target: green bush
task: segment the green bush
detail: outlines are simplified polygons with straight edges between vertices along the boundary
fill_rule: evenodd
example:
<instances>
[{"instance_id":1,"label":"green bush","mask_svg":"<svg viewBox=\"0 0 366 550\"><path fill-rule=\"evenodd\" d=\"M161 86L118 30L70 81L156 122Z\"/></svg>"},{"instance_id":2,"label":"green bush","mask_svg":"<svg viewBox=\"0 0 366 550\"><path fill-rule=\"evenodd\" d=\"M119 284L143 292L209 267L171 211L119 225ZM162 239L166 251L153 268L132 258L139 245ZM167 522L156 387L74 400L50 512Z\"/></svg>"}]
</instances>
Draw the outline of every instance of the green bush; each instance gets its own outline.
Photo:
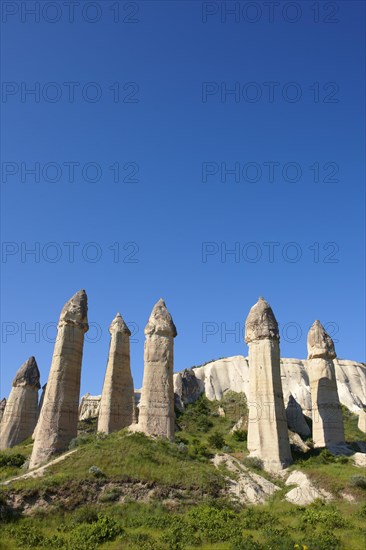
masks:
<instances>
[{"instance_id":1,"label":"green bush","mask_svg":"<svg viewBox=\"0 0 366 550\"><path fill-rule=\"evenodd\" d=\"M312 526L316 526L320 524L326 525L329 528L340 528L346 526L346 521L342 517L338 511L332 507L329 507L325 505L316 505L315 507L309 506L304 512L302 518L304 524L307 524Z\"/></svg>"},{"instance_id":2,"label":"green bush","mask_svg":"<svg viewBox=\"0 0 366 550\"><path fill-rule=\"evenodd\" d=\"M243 430L237 430L233 432L233 437L236 441L241 442L247 441L247 431Z\"/></svg>"},{"instance_id":3,"label":"green bush","mask_svg":"<svg viewBox=\"0 0 366 550\"><path fill-rule=\"evenodd\" d=\"M362 489L366 489L366 476L358 475L354 475L356 476L352 476L350 480L350 485L354 487L357 487Z\"/></svg>"},{"instance_id":4,"label":"green bush","mask_svg":"<svg viewBox=\"0 0 366 550\"><path fill-rule=\"evenodd\" d=\"M258 470L263 470L263 462L260 458L256 457L252 457L248 456L249 457L245 457L243 460L244 465L248 467L248 468L252 468Z\"/></svg>"},{"instance_id":5,"label":"green bush","mask_svg":"<svg viewBox=\"0 0 366 550\"><path fill-rule=\"evenodd\" d=\"M0 453L0 467L20 467L24 464L26 460L25 456L19 453L11 455L7 455L3 453Z\"/></svg>"},{"instance_id":6,"label":"green bush","mask_svg":"<svg viewBox=\"0 0 366 550\"><path fill-rule=\"evenodd\" d=\"M209 445L217 449L222 449L222 448L225 444L225 440L222 433L218 432L219 431L214 431L213 433L209 435L208 440Z\"/></svg>"}]
</instances>

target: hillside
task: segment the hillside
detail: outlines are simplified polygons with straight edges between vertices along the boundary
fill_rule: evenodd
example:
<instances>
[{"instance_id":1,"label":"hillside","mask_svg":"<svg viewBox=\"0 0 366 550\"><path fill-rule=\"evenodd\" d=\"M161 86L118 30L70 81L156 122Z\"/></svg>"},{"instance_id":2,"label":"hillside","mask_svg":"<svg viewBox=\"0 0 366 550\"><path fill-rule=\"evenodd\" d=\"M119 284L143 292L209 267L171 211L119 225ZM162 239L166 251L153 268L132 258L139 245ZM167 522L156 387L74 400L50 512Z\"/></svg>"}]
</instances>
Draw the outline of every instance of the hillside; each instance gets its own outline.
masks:
<instances>
[{"instance_id":1,"label":"hillside","mask_svg":"<svg viewBox=\"0 0 366 550\"><path fill-rule=\"evenodd\" d=\"M244 394L227 392L221 401L209 401L204 395L182 412L177 411L177 431L175 443L153 439L140 434L130 434L125 430L105 437L95 433L95 420L80 422L78 438L69 446L74 452L61 461L52 465L39 477L16 480L1 487L1 550L24 548L58 548L72 550L101 549L186 550L195 548L229 550L252 549L293 549L324 550L340 548L357 550L363 548L366 511L364 503L366 482L363 470L355 466L352 457L334 456L327 451L312 450L310 439L306 443L309 449L305 453L293 445L294 463L284 475L272 476L262 470L259 462L246 458L246 402ZM0 474L3 482L25 472L23 463L30 454L33 442L29 441L0 454ZM306 494L293 484L286 485L286 478L294 472L303 472L307 477L313 502L308 507L288 502L285 496L295 489L295 502ZM359 450L355 441L366 441L365 436L357 428L357 417L344 408L346 439L355 450ZM241 417L243 427L234 434L229 431Z\"/></svg>"}]
</instances>

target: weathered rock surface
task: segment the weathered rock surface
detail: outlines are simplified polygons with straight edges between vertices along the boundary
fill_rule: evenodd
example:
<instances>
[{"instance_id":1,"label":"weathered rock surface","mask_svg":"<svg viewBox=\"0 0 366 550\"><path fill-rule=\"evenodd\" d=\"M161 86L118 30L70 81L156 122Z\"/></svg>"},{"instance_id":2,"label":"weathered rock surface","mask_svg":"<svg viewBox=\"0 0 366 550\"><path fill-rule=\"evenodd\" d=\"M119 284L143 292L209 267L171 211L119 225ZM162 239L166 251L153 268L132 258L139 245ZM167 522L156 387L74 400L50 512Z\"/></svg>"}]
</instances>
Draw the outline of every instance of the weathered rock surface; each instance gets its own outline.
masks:
<instances>
[{"instance_id":1,"label":"weathered rock surface","mask_svg":"<svg viewBox=\"0 0 366 550\"><path fill-rule=\"evenodd\" d=\"M87 296L84 290L80 290L66 303L61 312L58 325L58 332L55 344L51 367L43 404L35 435L35 440L30 462L30 468L34 468L39 466L50 459L53 455L67 450L70 442L77 434L77 429L81 371L84 338L84 334L88 330L87 311Z\"/></svg>"},{"instance_id":2,"label":"weathered rock surface","mask_svg":"<svg viewBox=\"0 0 366 550\"><path fill-rule=\"evenodd\" d=\"M287 485L294 485L298 486L288 492L285 496L286 500L294 504L301 505L301 506L311 504L316 498L324 501L328 501L332 499L332 495L323 489L317 488L313 485L306 475L300 471L295 470L290 474L285 483Z\"/></svg>"},{"instance_id":3,"label":"weathered rock surface","mask_svg":"<svg viewBox=\"0 0 366 550\"><path fill-rule=\"evenodd\" d=\"M22 365L16 374L12 384L12 389L6 404L0 428L0 450L11 447L23 441L32 435L37 422L38 414L38 391L40 387L40 373L35 358L32 356Z\"/></svg>"},{"instance_id":4,"label":"weathered rock surface","mask_svg":"<svg viewBox=\"0 0 366 550\"><path fill-rule=\"evenodd\" d=\"M338 395L335 371L333 360L336 356L333 341L319 321L315 321L309 331L307 344L308 348L308 365L312 403L312 434L314 447L324 447L338 444L344 441L344 433L342 412Z\"/></svg>"},{"instance_id":5,"label":"weathered rock surface","mask_svg":"<svg viewBox=\"0 0 366 550\"><path fill-rule=\"evenodd\" d=\"M132 430L141 431L149 435L165 437L170 439L174 437L175 424L173 370L173 353L174 339L177 334L176 328L163 300L161 298L155 305L145 328L144 369L143 384L139 409L139 419L137 425L133 425Z\"/></svg>"},{"instance_id":6,"label":"weathered rock surface","mask_svg":"<svg viewBox=\"0 0 366 550\"><path fill-rule=\"evenodd\" d=\"M357 452L352 455L352 459L355 465L362 468L366 468L366 455L365 453Z\"/></svg>"},{"instance_id":7,"label":"weathered rock surface","mask_svg":"<svg viewBox=\"0 0 366 550\"><path fill-rule=\"evenodd\" d=\"M366 411L363 409L362 408L359 414L358 425L358 429L364 433L366 433Z\"/></svg>"},{"instance_id":8,"label":"weathered rock surface","mask_svg":"<svg viewBox=\"0 0 366 550\"><path fill-rule=\"evenodd\" d=\"M89 393L86 393L81 399L79 409L79 421L87 420L93 418L97 418L99 414L100 403L101 399L101 395L93 396Z\"/></svg>"},{"instance_id":9,"label":"weathered rock surface","mask_svg":"<svg viewBox=\"0 0 366 550\"><path fill-rule=\"evenodd\" d=\"M235 478L227 477L227 491L237 499L240 503L247 504L260 504L264 502L277 491L280 489L279 487L258 474L252 472L232 456L226 454L214 455L213 463L217 468L221 465L226 465L227 469L235 474Z\"/></svg>"},{"instance_id":10,"label":"weathered rock surface","mask_svg":"<svg viewBox=\"0 0 366 550\"><path fill-rule=\"evenodd\" d=\"M1 422L5 408L6 404L6 398L3 398L0 402L0 424Z\"/></svg>"},{"instance_id":11,"label":"weathered rock surface","mask_svg":"<svg viewBox=\"0 0 366 550\"><path fill-rule=\"evenodd\" d=\"M256 304L252 307L246 320L245 331L245 340L249 347L249 387L248 406L249 412L247 445L251 455L261 459L266 470L277 471L287 467L292 462L285 409L281 382L279 336L278 325L270 305L261 297Z\"/></svg>"},{"instance_id":12,"label":"weathered rock surface","mask_svg":"<svg viewBox=\"0 0 366 550\"><path fill-rule=\"evenodd\" d=\"M134 412L135 402L133 381L130 368L130 337L131 333L119 312L112 322L109 329L111 337L107 367L100 404L97 430L107 434L131 425L134 419Z\"/></svg>"},{"instance_id":13,"label":"weathered rock surface","mask_svg":"<svg viewBox=\"0 0 366 550\"><path fill-rule=\"evenodd\" d=\"M248 379L249 367L248 358L243 356L232 356L207 363L203 366L185 370L174 375L174 386L177 400L183 405L193 402L193 397L197 395L200 390L211 400L220 400L226 391L244 392L248 398ZM365 404L366 394L366 366L359 362L335 358L334 362L340 402L357 415ZM293 358L281 358L281 378L284 395L291 393L302 409L303 413L311 418L311 397L307 361ZM181 377L185 377L184 391L181 390L182 384ZM189 376L184 375L185 371L189 371Z\"/></svg>"},{"instance_id":14,"label":"weathered rock surface","mask_svg":"<svg viewBox=\"0 0 366 550\"><path fill-rule=\"evenodd\" d=\"M293 431L305 438L309 437L311 433L310 427L308 425L304 417L301 407L292 395L293 394L289 394L284 398L286 414L288 428Z\"/></svg>"}]
</instances>

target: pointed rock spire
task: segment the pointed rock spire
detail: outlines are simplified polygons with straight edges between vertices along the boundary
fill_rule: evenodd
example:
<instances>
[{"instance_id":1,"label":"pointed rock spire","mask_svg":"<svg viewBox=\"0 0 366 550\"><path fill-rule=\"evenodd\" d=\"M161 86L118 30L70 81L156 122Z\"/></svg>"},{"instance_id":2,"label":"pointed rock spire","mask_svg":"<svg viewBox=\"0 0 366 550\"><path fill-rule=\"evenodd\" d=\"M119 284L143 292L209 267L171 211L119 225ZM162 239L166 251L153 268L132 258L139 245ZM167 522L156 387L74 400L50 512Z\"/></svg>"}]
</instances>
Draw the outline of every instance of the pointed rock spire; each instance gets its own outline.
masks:
<instances>
[{"instance_id":1,"label":"pointed rock spire","mask_svg":"<svg viewBox=\"0 0 366 550\"><path fill-rule=\"evenodd\" d=\"M11 447L20 443L32 435L38 419L38 394L40 375L35 358L32 356L19 368L14 379L9 397L6 403L0 428L0 450Z\"/></svg>"},{"instance_id":2,"label":"pointed rock spire","mask_svg":"<svg viewBox=\"0 0 366 550\"><path fill-rule=\"evenodd\" d=\"M145 335L149 335L156 334L174 337L178 336L177 335L177 331L170 314L167 309L166 305L162 297L154 306L145 329Z\"/></svg>"},{"instance_id":3,"label":"pointed rock spire","mask_svg":"<svg viewBox=\"0 0 366 550\"><path fill-rule=\"evenodd\" d=\"M328 447L344 442L344 429L343 418L339 398L335 370L335 366L333 360L336 356L333 340L327 333L321 323L317 319L311 327L308 334L307 344L308 352L308 359L307 363L310 386L312 405L312 436L315 448Z\"/></svg>"},{"instance_id":4,"label":"pointed rock spire","mask_svg":"<svg viewBox=\"0 0 366 550\"><path fill-rule=\"evenodd\" d=\"M331 337L328 334L319 320L315 320L309 331L307 339L308 359L318 358L331 359L336 358L336 354L333 341Z\"/></svg>"},{"instance_id":5,"label":"pointed rock spire","mask_svg":"<svg viewBox=\"0 0 366 550\"><path fill-rule=\"evenodd\" d=\"M111 323L109 330L111 335L108 359L99 409L97 431L109 434L114 431L130 426L134 422L135 408L134 389L130 366L130 337L131 333L119 312Z\"/></svg>"},{"instance_id":6,"label":"pointed rock spire","mask_svg":"<svg viewBox=\"0 0 366 550\"><path fill-rule=\"evenodd\" d=\"M118 312L116 316L112 321L110 325L109 330L110 334L112 334L112 332L119 332L124 333L130 336L132 334L131 333L128 327L122 317L120 313Z\"/></svg>"},{"instance_id":7,"label":"pointed rock spire","mask_svg":"<svg viewBox=\"0 0 366 550\"><path fill-rule=\"evenodd\" d=\"M40 390L40 374L37 363L34 356L32 356L24 362L17 372L12 384L13 387L18 387L28 385Z\"/></svg>"},{"instance_id":8,"label":"pointed rock spire","mask_svg":"<svg viewBox=\"0 0 366 550\"><path fill-rule=\"evenodd\" d=\"M0 424L1 422L6 405L6 398L2 398L4 399L1 399L0 404Z\"/></svg>"},{"instance_id":9,"label":"pointed rock spire","mask_svg":"<svg viewBox=\"0 0 366 550\"><path fill-rule=\"evenodd\" d=\"M59 320L58 326L65 324L72 324L77 325L83 328L85 333L88 329L87 314L88 313L87 298L86 292L82 289L75 293L70 300L68 300L62 309Z\"/></svg>"},{"instance_id":10,"label":"pointed rock spire","mask_svg":"<svg viewBox=\"0 0 366 550\"><path fill-rule=\"evenodd\" d=\"M173 370L174 338L177 334L176 328L163 300L161 299L155 304L145 329L146 339L144 349L144 370L143 385L140 399L138 424L130 428L135 431L141 431L148 435L169 438L174 438L175 423Z\"/></svg>"},{"instance_id":11,"label":"pointed rock spire","mask_svg":"<svg viewBox=\"0 0 366 550\"><path fill-rule=\"evenodd\" d=\"M278 325L272 310L268 303L261 297L256 304L252 307L246 320L246 329L245 340L249 346L249 397L248 401L249 413L247 445L251 455L261 459L266 470L277 471L286 467L292 462L282 388L280 368L280 354Z\"/></svg>"},{"instance_id":12,"label":"pointed rock spire","mask_svg":"<svg viewBox=\"0 0 366 550\"><path fill-rule=\"evenodd\" d=\"M54 348L51 367L39 420L35 432L35 439L29 467L34 468L47 461L55 454L67 450L70 442L77 434L78 412L80 393L80 385L84 335L88 329L87 310L87 296L84 290L79 290L64 306L61 312L58 325L58 332Z\"/></svg>"},{"instance_id":13,"label":"pointed rock spire","mask_svg":"<svg viewBox=\"0 0 366 550\"><path fill-rule=\"evenodd\" d=\"M263 297L260 297L256 304L251 308L245 324L245 342L249 343L255 340L266 338L279 339L279 330L277 321L269 304L265 301Z\"/></svg>"}]
</instances>

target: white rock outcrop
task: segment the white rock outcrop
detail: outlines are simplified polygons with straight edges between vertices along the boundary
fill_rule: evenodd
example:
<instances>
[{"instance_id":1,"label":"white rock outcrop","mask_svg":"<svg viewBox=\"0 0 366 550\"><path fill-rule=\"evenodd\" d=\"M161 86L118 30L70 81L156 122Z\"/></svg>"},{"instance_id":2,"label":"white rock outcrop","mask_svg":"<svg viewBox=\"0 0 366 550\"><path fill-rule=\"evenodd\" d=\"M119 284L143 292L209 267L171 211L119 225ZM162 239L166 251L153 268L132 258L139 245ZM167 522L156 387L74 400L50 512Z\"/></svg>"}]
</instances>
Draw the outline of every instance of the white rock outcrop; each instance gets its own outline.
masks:
<instances>
[{"instance_id":1,"label":"white rock outcrop","mask_svg":"<svg viewBox=\"0 0 366 550\"><path fill-rule=\"evenodd\" d=\"M38 416L38 392L40 388L40 373L35 358L32 356L23 364L17 372L12 384L12 388L4 410L2 421L0 427L0 450L12 447L31 437L37 422Z\"/></svg>"},{"instance_id":2,"label":"white rock outcrop","mask_svg":"<svg viewBox=\"0 0 366 550\"><path fill-rule=\"evenodd\" d=\"M61 312L58 325L58 332L55 344L53 356L43 404L35 433L35 439L29 467L36 468L50 459L53 454L67 451L70 441L77 436L78 411L80 392L80 383L84 338L84 334L88 330L87 309L87 296L84 290L80 290L66 303Z\"/></svg>"},{"instance_id":3,"label":"white rock outcrop","mask_svg":"<svg viewBox=\"0 0 366 550\"><path fill-rule=\"evenodd\" d=\"M139 415L138 424L131 427L132 431L141 431L148 435L163 437L171 439L174 437L175 425L174 398L173 369L174 339L177 334L176 328L163 300L161 298L155 305L145 328L144 367L143 383L139 408Z\"/></svg>"},{"instance_id":4,"label":"white rock outcrop","mask_svg":"<svg viewBox=\"0 0 366 550\"><path fill-rule=\"evenodd\" d=\"M317 319L313 324L309 331L307 340L308 354L308 364L312 403L312 436L315 448L331 446L344 442L344 435L343 418L337 389L337 385L334 365L333 360L336 356L333 341L319 321Z\"/></svg>"},{"instance_id":5,"label":"white rock outcrop","mask_svg":"<svg viewBox=\"0 0 366 550\"><path fill-rule=\"evenodd\" d=\"M263 467L267 470L275 472L287 467L292 463L287 424L281 380L280 365L279 331L277 322L270 305L261 297L250 311L245 324L245 340L249 347L249 388L248 405L249 413L247 446L251 456L258 457L263 463Z\"/></svg>"},{"instance_id":6,"label":"white rock outcrop","mask_svg":"<svg viewBox=\"0 0 366 550\"><path fill-rule=\"evenodd\" d=\"M278 486L258 474L252 472L236 459L230 455L226 454L215 455L212 462L217 467L224 465L229 471L234 473L233 479L227 475L226 480L228 493L236 498L240 503L247 504L261 504L268 500L276 491L281 490Z\"/></svg>"},{"instance_id":7,"label":"white rock outcrop","mask_svg":"<svg viewBox=\"0 0 366 550\"><path fill-rule=\"evenodd\" d=\"M287 485L296 485L296 487L289 491L285 496L286 500L294 504L301 506L311 504L314 500L319 499L324 501L328 501L332 499L332 495L328 492L320 488L315 487L303 472L296 470L290 474L285 483Z\"/></svg>"},{"instance_id":8,"label":"white rock outcrop","mask_svg":"<svg viewBox=\"0 0 366 550\"><path fill-rule=\"evenodd\" d=\"M129 426L133 423L135 402L133 381L130 366L130 337L131 333L119 312L110 325L109 330L111 336L108 360L100 404L98 420L97 431L108 434L112 432Z\"/></svg>"}]
</instances>

